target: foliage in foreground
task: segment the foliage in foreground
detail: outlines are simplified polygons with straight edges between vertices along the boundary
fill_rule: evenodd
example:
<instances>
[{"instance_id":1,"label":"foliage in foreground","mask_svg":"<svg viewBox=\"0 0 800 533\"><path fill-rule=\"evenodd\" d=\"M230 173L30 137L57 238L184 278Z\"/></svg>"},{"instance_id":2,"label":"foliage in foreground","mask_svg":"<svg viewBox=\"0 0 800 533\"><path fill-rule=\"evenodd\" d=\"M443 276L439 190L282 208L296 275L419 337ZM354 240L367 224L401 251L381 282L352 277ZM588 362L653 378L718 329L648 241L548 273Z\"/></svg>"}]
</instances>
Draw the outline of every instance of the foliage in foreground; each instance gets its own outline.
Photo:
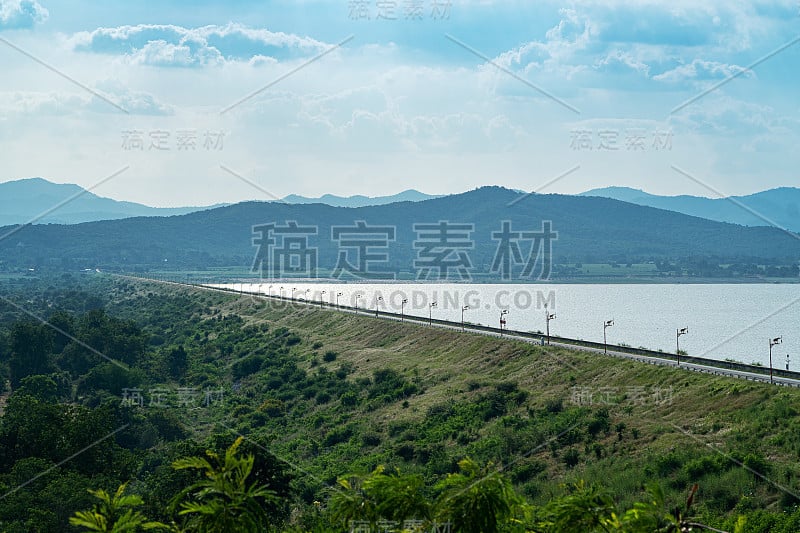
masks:
<instances>
[{"instance_id":1,"label":"foliage in foreground","mask_svg":"<svg viewBox=\"0 0 800 533\"><path fill-rule=\"evenodd\" d=\"M719 531L694 521L690 516L693 499L698 487L693 485L684 510L667 511L663 494L656 484L647 490L648 499L624 511L619 510L608 492L581 482L571 487L568 494L554 499L541 508L528 505L515 491L509 479L491 464L483 468L467 457L459 463L460 472L449 475L435 487L438 495L430 501L421 475L387 472L381 465L366 477L350 476L337 480L339 486L330 499L327 516L316 525L315 531L346 531L355 520L383 531L387 520L396 525L392 531L427 531L436 524L449 523L455 533L569 533L573 532L670 533L697 530ZM177 460L171 465L175 470L194 469L204 472L204 479L190 485L175 496L170 511L174 513L178 505L177 520L169 525L148 520L135 508L144 503L138 495L124 495L127 484L120 485L113 497L103 490L89 490L99 501L89 511L77 511L69 523L86 531L119 533L158 529L179 532L221 533L269 531L272 525L263 502L278 498L274 492L256 482L248 483L255 459L253 455L239 456L238 451L243 439L239 437L228 449L223 458L208 450L206 457L190 457ZM736 532L743 531L744 521L740 519Z\"/></svg>"}]
</instances>

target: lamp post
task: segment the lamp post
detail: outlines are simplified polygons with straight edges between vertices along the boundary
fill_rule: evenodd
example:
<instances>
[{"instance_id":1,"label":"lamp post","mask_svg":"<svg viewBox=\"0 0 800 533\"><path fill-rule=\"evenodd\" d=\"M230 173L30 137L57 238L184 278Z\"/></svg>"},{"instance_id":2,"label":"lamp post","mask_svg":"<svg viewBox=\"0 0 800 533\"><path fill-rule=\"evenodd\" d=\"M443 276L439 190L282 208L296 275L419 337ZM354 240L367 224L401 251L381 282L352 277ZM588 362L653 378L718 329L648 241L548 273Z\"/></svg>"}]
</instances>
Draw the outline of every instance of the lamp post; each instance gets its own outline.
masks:
<instances>
[{"instance_id":1,"label":"lamp post","mask_svg":"<svg viewBox=\"0 0 800 533\"><path fill-rule=\"evenodd\" d=\"M283 295L284 287L282 286L280 286L279 290L280 294L280 298L283 299L284 296Z\"/></svg>"},{"instance_id":2,"label":"lamp post","mask_svg":"<svg viewBox=\"0 0 800 533\"><path fill-rule=\"evenodd\" d=\"M363 296L359 293L355 295L355 306L357 312L359 308L359 299Z\"/></svg>"},{"instance_id":3,"label":"lamp post","mask_svg":"<svg viewBox=\"0 0 800 533\"><path fill-rule=\"evenodd\" d=\"M465 330L464 316L464 312L465 310L469 310L470 306L466 305L462 307L461 312L461 318L462 332L466 331Z\"/></svg>"},{"instance_id":4,"label":"lamp post","mask_svg":"<svg viewBox=\"0 0 800 533\"><path fill-rule=\"evenodd\" d=\"M435 302L431 302L429 306L429 326L432 326L432 308L437 307L437 302L433 301Z\"/></svg>"},{"instance_id":5,"label":"lamp post","mask_svg":"<svg viewBox=\"0 0 800 533\"><path fill-rule=\"evenodd\" d=\"M786 369L788 372L789 368L789 362L790 364L789 354L787 354L786 357Z\"/></svg>"},{"instance_id":6,"label":"lamp post","mask_svg":"<svg viewBox=\"0 0 800 533\"><path fill-rule=\"evenodd\" d=\"M689 333L688 326L684 328L680 328L676 330L676 346L677 364L680 365L680 347L679 342L680 336L687 334Z\"/></svg>"},{"instance_id":7,"label":"lamp post","mask_svg":"<svg viewBox=\"0 0 800 533\"><path fill-rule=\"evenodd\" d=\"M339 297L343 295L343 293L341 292L337 292L336 297L336 307L339 308Z\"/></svg>"},{"instance_id":8,"label":"lamp post","mask_svg":"<svg viewBox=\"0 0 800 533\"><path fill-rule=\"evenodd\" d=\"M550 321L556 318L556 314L552 314L548 312L547 308L545 305L546 317L546 326L547 344L550 345L550 332L549 325Z\"/></svg>"},{"instance_id":9,"label":"lamp post","mask_svg":"<svg viewBox=\"0 0 800 533\"><path fill-rule=\"evenodd\" d=\"M382 302L383 301L383 297L382 296L378 296L375 301L375 318L378 318L379 315L378 302Z\"/></svg>"},{"instance_id":10,"label":"lamp post","mask_svg":"<svg viewBox=\"0 0 800 533\"><path fill-rule=\"evenodd\" d=\"M320 293L319 298L321 305L324 305L323 297L327 292L326 290L322 290Z\"/></svg>"},{"instance_id":11,"label":"lamp post","mask_svg":"<svg viewBox=\"0 0 800 533\"><path fill-rule=\"evenodd\" d=\"M401 302L401 322L405 321L404 320L404 306L408 301L405 297Z\"/></svg>"},{"instance_id":12,"label":"lamp post","mask_svg":"<svg viewBox=\"0 0 800 533\"><path fill-rule=\"evenodd\" d=\"M506 324L506 319L503 317L509 313L509 309L503 309L505 310L501 310L500 315L499 321L500 329L500 333L501 337L503 336L503 332L505 324Z\"/></svg>"},{"instance_id":13,"label":"lamp post","mask_svg":"<svg viewBox=\"0 0 800 533\"><path fill-rule=\"evenodd\" d=\"M770 370L770 382L773 383L773 378L772 355L772 350L773 346L777 345L782 343L782 337L777 337L773 339L770 339L769 344L769 348L770 348L769 352Z\"/></svg>"},{"instance_id":14,"label":"lamp post","mask_svg":"<svg viewBox=\"0 0 800 533\"><path fill-rule=\"evenodd\" d=\"M291 292L291 299L293 302L295 298L294 295L295 291L297 290L296 287L292 287Z\"/></svg>"},{"instance_id":15,"label":"lamp post","mask_svg":"<svg viewBox=\"0 0 800 533\"><path fill-rule=\"evenodd\" d=\"M610 327L614 326L614 320L612 319L613 320L608 320L604 322L604 354L607 354L607 338L606 331L608 327Z\"/></svg>"},{"instance_id":16,"label":"lamp post","mask_svg":"<svg viewBox=\"0 0 800 533\"><path fill-rule=\"evenodd\" d=\"M271 290L273 286L274 285L269 285L268 290L268 294L271 298L271 295L272 297Z\"/></svg>"}]
</instances>

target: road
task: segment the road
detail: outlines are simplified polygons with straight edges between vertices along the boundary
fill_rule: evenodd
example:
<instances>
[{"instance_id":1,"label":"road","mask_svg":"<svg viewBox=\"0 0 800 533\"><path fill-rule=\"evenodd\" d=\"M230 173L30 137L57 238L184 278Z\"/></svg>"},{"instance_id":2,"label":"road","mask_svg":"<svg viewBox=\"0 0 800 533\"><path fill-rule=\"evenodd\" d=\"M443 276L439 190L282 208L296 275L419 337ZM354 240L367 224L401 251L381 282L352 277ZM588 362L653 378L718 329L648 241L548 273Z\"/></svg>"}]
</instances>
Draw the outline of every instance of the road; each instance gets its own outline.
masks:
<instances>
[{"instance_id":1,"label":"road","mask_svg":"<svg viewBox=\"0 0 800 533\"><path fill-rule=\"evenodd\" d=\"M777 386L788 386L800 388L800 380L775 375L772 379L769 375L737 370L684 362L678 363L671 359L655 357L610 350L606 351L598 348L562 342L551 342L550 345L572 350L580 351L635 361L647 364L679 368L683 370L766 383L771 383ZM132 279L140 279L174 285L186 286L229 293L245 295L303 305L318 307L367 316L375 316L374 312L367 309L359 309L342 306L338 307L327 303L298 299L294 300L274 295L246 293L240 293L227 289L205 285L194 285L181 282L132 277ZM464 330L469 333L498 337L501 337L497 332L474 329L470 324L446 323L442 321L437 321L430 326L458 331ZM412 315L400 316L396 314L388 313L382 311L378 318L388 320L404 321L420 325L428 325L428 320L423 317ZM539 344L539 339L504 333L502 337L521 341L533 344Z\"/></svg>"}]
</instances>

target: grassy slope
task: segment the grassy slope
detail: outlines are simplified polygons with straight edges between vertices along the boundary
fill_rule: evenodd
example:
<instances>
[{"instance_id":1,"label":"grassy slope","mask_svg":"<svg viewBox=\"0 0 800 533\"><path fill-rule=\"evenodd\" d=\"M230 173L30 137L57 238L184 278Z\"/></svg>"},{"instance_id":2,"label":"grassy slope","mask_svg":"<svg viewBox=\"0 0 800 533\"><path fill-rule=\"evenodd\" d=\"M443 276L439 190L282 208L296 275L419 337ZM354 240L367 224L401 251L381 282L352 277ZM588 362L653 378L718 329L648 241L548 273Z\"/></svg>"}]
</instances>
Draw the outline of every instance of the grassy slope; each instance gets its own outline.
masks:
<instances>
[{"instance_id":1,"label":"grassy slope","mask_svg":"<svg viewBox=\"0 0 800 533\"><path fill-rule=\"evenodd\" d=\"M386 404L364 402L353 408L344 408L337 397L324 404L312 402L277 419L241 417L227 422L246 434L262 433L272 439L271 449L327 483L352 470L367 470L382 462L432 474L442 473L416 457L407 461L399 458L396 450L404 444L455 459L467 454L504 464L533 502L543 502L552 494L561 493L560 484L582 478L606 485L623 503L640 496L643 482L658 481L676 501L692 482L700 482L699 508L707 517L737 505L739 510L788 504L786 494L776 484L796 490L800 435L795 406L800 404L800 391L646 365L572 351L325 310L295 306L290 308L239 297L214 295L216 310L242 316L248 323L290 328L304 339L294 350L301 368L317 373L322 366L333 372L345 362L354 365L350 380L372 376L375 370L391 367L422 386L422 393ZM515 380L528 395L521 405L510 405L506 415L441 431L431 424L433 409L453 399L459 407L476 403L498 383ZM243 391L252 395L254 406L270 396L254 375L243 379ZM330 446L320 445L327 435L343 427L353 427L353 437ZM572 399L577 386L594 393L594 404L579 406ZM649 394L672 387L672 393L659 404ZM647 396L639 402L628 393L631 387L642 387ZM323 362L321 355L328 350L339 352L335 362ZM739 461L773 481L764 481L734 462ZM366 433L379 436L378 443L363 444ZM609 414L607 425L596 428L604 410ZM568 467L566 457L571 455L578 463ZM459 411L441 420L460 418ZM212 300L205 291L198 291L206 301Z\"/></svg>"}]
</instances>

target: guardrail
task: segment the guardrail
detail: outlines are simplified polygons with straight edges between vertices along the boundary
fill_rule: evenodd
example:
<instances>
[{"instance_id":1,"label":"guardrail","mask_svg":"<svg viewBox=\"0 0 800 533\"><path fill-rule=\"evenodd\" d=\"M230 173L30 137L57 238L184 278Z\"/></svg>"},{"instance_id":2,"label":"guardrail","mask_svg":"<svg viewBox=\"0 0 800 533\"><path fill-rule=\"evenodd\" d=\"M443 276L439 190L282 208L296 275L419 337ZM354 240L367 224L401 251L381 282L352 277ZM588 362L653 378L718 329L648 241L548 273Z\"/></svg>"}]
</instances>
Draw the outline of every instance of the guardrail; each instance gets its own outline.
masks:
<instances>
[{"instance_id":1,"label":"guardrail","mask_svg":"<svg viewBox=\"0 0 800 533\"><path fill-rule=\"evenodd\" d=\"M166 281L179 285L204 288L234 294L247 295L291 303L352 312L363 315L396 319L424 325L428 324L457 329L462 329L462 323L458 322L379 310L372 310L314 300L295 299L274 295L238 291L234 289L175 281ZM550 335L549 340L556 343L610 351L676 361L679 359L675 354L666 352L613 344L609 344ZM768 376L771 370L766 367L731 361L712 359L688 355L680 355L680 362L720 369L732 370ZM463 326L464 331L482 332L534 340L540 342L546 338L545 334L499 328L465 322ZM772 367L773 376L800 380L800 372L793 371ZM164 282L164 280L154 280L137 276L131 276L137 279Z\"/></svg>"}]
</instances>

